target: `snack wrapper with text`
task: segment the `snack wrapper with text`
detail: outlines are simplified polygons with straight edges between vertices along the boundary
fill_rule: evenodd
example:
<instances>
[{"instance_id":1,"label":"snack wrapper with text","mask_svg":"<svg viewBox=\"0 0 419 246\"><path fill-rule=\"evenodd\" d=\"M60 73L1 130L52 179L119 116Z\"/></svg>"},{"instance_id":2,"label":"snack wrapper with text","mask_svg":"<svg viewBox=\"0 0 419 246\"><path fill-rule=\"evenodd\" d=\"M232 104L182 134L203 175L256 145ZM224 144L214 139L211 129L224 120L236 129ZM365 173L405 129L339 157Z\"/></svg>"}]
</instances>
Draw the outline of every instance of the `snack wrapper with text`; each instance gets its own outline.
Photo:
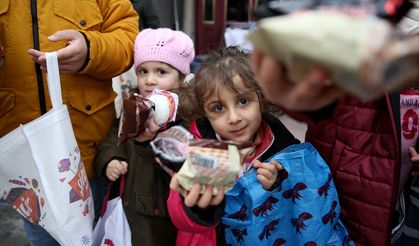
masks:
<instances>
[{"instance_id":1,"label":"snack wrapper with text","mask_svg":"<svg viewBox=\"0 0 419 246\"><path fill-rule=\"evenodd\" d=\"M217 194L219 188L224 188L225 193L234 186L242 166L246 153L250 152L254 147L250 144L237 145L227 142L221 142L217 140L204 140L194 140L190 142L188 157L178 173L177 177L180 184L187 190L191 190L194 184L197 183L205 185L213 185L213 195ZM202 187L201 193L203 193L206 187Z\"/></svg>"}]
</instances>

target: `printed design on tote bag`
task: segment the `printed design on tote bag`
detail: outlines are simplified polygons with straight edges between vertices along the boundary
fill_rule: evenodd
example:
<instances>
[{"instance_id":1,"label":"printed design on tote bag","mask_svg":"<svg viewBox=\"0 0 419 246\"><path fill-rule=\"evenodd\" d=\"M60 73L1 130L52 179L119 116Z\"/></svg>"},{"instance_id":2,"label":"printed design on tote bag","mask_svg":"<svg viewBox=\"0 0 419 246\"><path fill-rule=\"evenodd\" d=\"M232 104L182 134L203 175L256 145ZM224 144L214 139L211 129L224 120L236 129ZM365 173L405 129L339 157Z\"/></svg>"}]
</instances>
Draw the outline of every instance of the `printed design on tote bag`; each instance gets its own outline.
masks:
<instances>
[{"instance_id":1,"label":"printed design on tote bag","mask_svg":"<svg viewBox=\"0 0 419 246\"><path fill-rule=\"evenodd\" d=\"M81 241L81 245L90 246L92 245L92 237L91 237L88 235L84 235L83 237L82 235Z\"/></svg>"},{"instance_id":2,"label":"printed design on tote bag","mask_svg":"<svg viewBox=\"0 0 419 246\"><path fill-rule=\"evenodd\" d=\"M45 199L38 194L40 193L38 180L34 178L30 179L26 177L19 176L19 179L10 179L9 182L12 186L17 186L12 188L7 192L5 191L2 197L5 200L26 219L32 223L39 224L41 220L45 217L45 213L41 216L41 209L45 204Z\"/></svg>"},{"instance_id":3,"label":"printed design on tote bag","mask_svg":"<svg viewBox=\"0 0 419 246\"><path fill-rule=\"evenodd\" d=\"M112 240L110 239L105 239L104 241L104 245L107 246L114 246L114 244Z\"/></svg>"},{"instance_id":4,"label":"printed design on tote bag","mask_svg":"<svg viewBox=\"0 0 419 246\"><path fill-rule=\"evenodd\" d=\"M87 202L83 203L90 197L90 191L88 183L88 178L84 168L84 165L80 155L80 152L77 146L74 149L74 151L69 153L69 158L61 159L58 163L58 171L63 174L63 177L59 179L62 183L67 182L71 189L69 192L69 203L73 203L81 200L82 204L79 206L84 208L83 209L82 213L85 217L89 212L89 208Z\"/></svg>"}]
</instances>

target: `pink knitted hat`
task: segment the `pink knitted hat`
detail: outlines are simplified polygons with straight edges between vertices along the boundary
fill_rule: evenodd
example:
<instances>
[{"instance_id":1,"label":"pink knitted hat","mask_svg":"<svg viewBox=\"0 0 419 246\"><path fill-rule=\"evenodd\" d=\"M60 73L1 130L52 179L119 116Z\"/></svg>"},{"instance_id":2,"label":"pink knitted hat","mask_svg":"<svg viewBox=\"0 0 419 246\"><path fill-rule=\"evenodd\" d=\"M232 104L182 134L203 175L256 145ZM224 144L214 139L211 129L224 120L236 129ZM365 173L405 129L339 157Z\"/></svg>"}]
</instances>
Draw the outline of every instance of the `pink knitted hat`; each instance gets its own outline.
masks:
<instances>
[{"instance_id":1,"label":"pink knitted hat","mask_svg":"<svg viewBox=\"0 0 419 246\"><path fill-rule=\"evenodd\" d=\"M134 61L135 67L147 61L155 61L167 63L175 68L185 75L190 74L190 65L195 55L193 42L189 36L180 31L176 31L166 28L151 29L149 28L141 31L136 37L134 49Z\"/></svg>"}]
</instances>

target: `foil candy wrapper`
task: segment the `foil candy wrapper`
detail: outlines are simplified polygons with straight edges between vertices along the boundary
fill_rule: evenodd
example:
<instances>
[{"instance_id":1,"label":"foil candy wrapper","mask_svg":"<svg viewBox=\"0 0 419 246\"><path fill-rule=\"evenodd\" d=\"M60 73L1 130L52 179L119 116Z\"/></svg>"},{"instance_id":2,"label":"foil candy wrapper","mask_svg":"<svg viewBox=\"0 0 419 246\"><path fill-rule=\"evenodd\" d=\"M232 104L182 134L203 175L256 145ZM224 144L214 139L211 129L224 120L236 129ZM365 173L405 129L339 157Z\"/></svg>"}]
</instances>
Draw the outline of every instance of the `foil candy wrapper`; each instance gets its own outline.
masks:
<instances>
[{"instance_id":1,"label":"foil candy wrapper","mask_svg":"<svg viewBox=\"0 0 419 246\"><path fill-rule=\"evenodd\" d=\"M145 130L145 123L149 116L151 111L154 106L152 102L147 99L140 96L136 93L133 92L123 93L122 100L122 108L120 116L118 134L118 144L121 144L127 140L127 139L136 137Z\"/></svg>"},{"instance_id":2,"label":"foil candy wrapper","mask_svg":"<svg viewBox=\"0 0 419 246\"><path fill-rule=\"evenodd\" d=\"M129 138L134 138L141 134L145 130L146 126L145 123L149 117L153 117L158 124L162 126L176 119L176 114L179 100L177 95L171 92L155 89L150 96L146 98L134 92L124 92L122 98L122 106L118 134L118 144L121 144Z\"/></svg>"}]
</instances>

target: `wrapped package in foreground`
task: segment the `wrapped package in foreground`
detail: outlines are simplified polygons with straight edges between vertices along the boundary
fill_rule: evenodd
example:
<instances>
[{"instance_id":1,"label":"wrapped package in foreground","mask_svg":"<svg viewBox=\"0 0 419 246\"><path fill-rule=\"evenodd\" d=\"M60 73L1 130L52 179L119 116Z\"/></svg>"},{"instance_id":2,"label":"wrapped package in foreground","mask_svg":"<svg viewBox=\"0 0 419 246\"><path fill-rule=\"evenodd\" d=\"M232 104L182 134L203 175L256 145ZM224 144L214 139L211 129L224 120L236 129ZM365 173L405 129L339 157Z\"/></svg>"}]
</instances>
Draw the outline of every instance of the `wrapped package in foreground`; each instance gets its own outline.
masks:
<instances>
[{"instance_id":1,"label":"wrapped package in foreground","mask_svg":"<svg viewBox=\"0 0 419 246\"><path fill-rule=\"evenodd\" d=\"M191 140L189 146L188 157L178 173L177 177L180 184L187 190L191 190L195 183L210 185L214 185L213 194L217 194L219 188L224 188L225 192L231 189L235 183L242 165L242 161L247 154L253 150L253 146L250 144L237 145L227 142L221 142L217 140L209 140L204 139L200 140ZM206 187L202 187L201 193L203 193Z\"/></svg>"},{"instance_id":2,"label":"wrapped package in foreground","mask_svg":"<svg viewBox=\"0 0 419 246\"><path fill-rule=\"evenodd\" d=\"M358 14L351 14L340 11L312 10L288 15L268 18L259 21L257 27L248 37L253 44L255 48L283 62L287 69L291 81L298 81L304 77L311 68L320 66L328 70L336 83L349 92L356 95L365 101L377 98L386 91L393 91L407 86L419 79L419 42L417 37L403 35L396 31L395 27L387 21L372 15Z\"/></svg>"}]
</instances>

